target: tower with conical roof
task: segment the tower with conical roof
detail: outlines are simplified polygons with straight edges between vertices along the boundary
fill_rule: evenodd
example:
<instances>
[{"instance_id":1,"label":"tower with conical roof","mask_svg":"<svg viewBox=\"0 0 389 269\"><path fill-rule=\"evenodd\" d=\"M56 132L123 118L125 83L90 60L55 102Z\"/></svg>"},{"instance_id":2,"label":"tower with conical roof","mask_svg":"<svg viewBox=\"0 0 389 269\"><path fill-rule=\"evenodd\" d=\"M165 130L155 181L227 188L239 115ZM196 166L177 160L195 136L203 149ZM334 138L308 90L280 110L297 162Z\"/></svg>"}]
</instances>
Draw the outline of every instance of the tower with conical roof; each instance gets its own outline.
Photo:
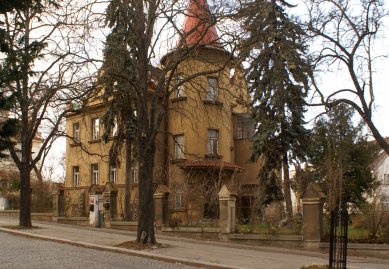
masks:
<instances>
[{"instance_id":1,"label":"tower with conical roof","mask_svg":"<svg viewBox=\"0 0 389 269\"><path fill-rule=\"evenodd\" d=\"M232 188L236 187L238 174L244 171L243 166L235 162L234 121L234 115L247 113L246 103L248 99L247 88L241 70L236 64L231 54L224 49L216 29L215 23L206 0L190 0L185 17L182 34L177 50L191 51L180 63L174 76L174 80L170 88L171 92L169 106L167 125L167 132L171 134L168 145L169 157L169 182L171 193L170 200L171 212L180 220L190 225L198 222L203 219L216 219L218 215L218 198L217 194L222 186L226 185ZM170 57L174 57L174 51L164 57L162 62L168 62ZM245 162L250 158L247 152Z\"/></svg>"},{"instance_id":2,"label":"tower with conical roof","mask_svg":"<svg viewBox=\"0 0 389 269\"><path fill-rule=\"evenodd\" d=\"M206 0L191 0L188 7L183 27L183 44L187 46L201 46L199 45L212 46L217 48L221 48L219 37L215 26L214 21L211 15L209 7Z\"/></svg>"}]
</instances>

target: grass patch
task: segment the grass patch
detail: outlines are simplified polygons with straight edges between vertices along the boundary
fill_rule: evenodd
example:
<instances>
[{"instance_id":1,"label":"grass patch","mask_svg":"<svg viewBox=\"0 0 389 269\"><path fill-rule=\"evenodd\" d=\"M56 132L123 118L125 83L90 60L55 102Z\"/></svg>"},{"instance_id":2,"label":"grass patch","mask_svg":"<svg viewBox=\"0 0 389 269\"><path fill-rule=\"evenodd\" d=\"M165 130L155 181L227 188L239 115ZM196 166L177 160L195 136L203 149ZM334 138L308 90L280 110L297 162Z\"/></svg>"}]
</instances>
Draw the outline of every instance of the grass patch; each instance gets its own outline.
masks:
<instances>
[{"instance_id":1,"label":"grass patch","mask_svg":"<svg viewBox=\"0 0 389 269\"><path fill-rule=\"evenodd\" d=\"M128 249L137 250L152 250L161 248L165 248L169 247L168 245L160 244L159 243L153 244L145 244L139 243L135 241L127 241L114 245L115 247L119 247Z\"/></svg>"},{"instance_id":2,"label":"grass patch","mask_svg":"<svg viewBox=\"0 0 389 269\"><path fill-rule=\"evenodd\" d=\"M295 227L294 223L292 224L287 227L280 227L275 225L260 223L262 224L243 224L237 225L238 232L241 233L250 233L259 234L278 235L301 235L301 231L300 227Z\"/></svg>"},{"instance_id":3,"label":"grass patch","mask_svg":"<svg viewBox=\"0 0 389 269\"><path fill-rule=\"evenodd\" d=\"M369 237L369 233L368 229L364 228L354 228L350 226L348 228L348 238L351 240L355 240L368 239Z\"/></svg>"}]
</instances>

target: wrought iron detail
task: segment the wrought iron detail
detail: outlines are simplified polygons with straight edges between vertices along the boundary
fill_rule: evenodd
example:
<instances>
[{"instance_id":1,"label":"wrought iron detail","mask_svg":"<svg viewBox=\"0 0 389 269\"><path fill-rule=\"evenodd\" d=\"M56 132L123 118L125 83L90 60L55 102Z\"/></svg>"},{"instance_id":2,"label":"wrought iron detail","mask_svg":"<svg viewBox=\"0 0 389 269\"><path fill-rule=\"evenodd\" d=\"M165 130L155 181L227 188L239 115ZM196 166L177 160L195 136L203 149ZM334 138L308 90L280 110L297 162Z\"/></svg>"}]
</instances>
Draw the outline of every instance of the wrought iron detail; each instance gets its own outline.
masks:
<instances>
[{"instance_id":1,"label":"wrought iron detail","mask_svg":"<svg viewBox=\"0 0 389 269\"><path fill-rule=\"evenodd\" d=\"M329 262L329 269L346 269L347 261L347 240L348 216L348 212L345 210L340 210L338 211L331 211L331 218L330 239Z\"/></svg>"},{"instance_id":2,"label":"wrought iron detail","mask_svg":"<svg viewBox=\"0 0 389 269\"><path fill-rule=\"evenodd\" d=\"M136 201L131 201L130 206L130 221L138 221L138 200L134 200Z\"/></svg>"}]
</instances>

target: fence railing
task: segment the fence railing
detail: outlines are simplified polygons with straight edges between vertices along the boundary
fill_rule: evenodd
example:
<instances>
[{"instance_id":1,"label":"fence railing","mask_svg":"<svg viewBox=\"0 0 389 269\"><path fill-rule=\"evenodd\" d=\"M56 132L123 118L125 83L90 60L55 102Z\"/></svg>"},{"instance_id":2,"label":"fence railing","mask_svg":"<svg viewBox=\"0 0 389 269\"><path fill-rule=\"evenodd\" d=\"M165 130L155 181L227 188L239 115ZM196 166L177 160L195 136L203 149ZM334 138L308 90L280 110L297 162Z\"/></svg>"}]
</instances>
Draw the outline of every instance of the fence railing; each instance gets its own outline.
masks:
<instances>
[{"instance_id":1,"label":"fence railing","mask_svg":"<svg viewBox=\"0 0 389 269\"><path fill-rule=\"evenodd\" d=\"M346 269L347 261L347 244L348 240L347 236L348 226L348 213L345 209L345 211L331 211L331 215L330 222L331 222L330 229L330 238L329 261L329 269Z\"/></svg>"}]
</instances>

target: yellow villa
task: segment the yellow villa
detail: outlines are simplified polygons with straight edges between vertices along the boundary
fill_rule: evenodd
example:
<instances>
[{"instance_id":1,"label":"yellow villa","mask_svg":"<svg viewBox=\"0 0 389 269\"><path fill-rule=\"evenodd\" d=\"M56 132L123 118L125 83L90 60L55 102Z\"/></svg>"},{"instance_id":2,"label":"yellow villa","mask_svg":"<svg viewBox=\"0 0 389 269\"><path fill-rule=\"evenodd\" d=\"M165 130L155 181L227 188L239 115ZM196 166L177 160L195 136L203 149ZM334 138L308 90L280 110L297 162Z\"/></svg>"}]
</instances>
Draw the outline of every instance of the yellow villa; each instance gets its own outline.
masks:
<instances>
[{"instance_id":1,"label":"yellow villa","mask_svg":"<svg viewBox=\"0 0 389 269\"><path fill-rule=\"evenodd\" d=\"M218 194L223 185L236 194L242 206L249 201L250 195L249 189L256 184L258 166L250 161L250 139L254 127L251 120L247 87L242 71L222 45L218 42L219 38L215 26L206 25L193 32L193 27L199 24L199 19L203 16L211 16L206 0L190 1L183 29L183 33L190 33L182 43L188 46L196 45L195 51L178 65L174 81L175 85L168 104L166 117L157 140L157 153L155 157L154 180L155 191L164 191L168 196L167 205L169 222L176 224L195 225L202 221L218 219ZM87 108L68 115L66 126L68 136L66 152L66 179L63 191L65 203L64 208L66 216L89 216L98 204L96 199L109 204L110 218L116 220L122 220L124 211L125 161L124 149L116 162L109 161L109 151L115 136L115 127L108 142L104 141L101 137L104 127L101 119L107 108L102 100L97 96L89 101ZM131 219L137 221L138 188L137 173L137 163L134 159L131 164ZM173 52L161 58L162 67L172 56ZM183 83L179 83L191 76L195 77ZM248 214L243 211L238 214Z\"/></svg>"}]
</instances>

